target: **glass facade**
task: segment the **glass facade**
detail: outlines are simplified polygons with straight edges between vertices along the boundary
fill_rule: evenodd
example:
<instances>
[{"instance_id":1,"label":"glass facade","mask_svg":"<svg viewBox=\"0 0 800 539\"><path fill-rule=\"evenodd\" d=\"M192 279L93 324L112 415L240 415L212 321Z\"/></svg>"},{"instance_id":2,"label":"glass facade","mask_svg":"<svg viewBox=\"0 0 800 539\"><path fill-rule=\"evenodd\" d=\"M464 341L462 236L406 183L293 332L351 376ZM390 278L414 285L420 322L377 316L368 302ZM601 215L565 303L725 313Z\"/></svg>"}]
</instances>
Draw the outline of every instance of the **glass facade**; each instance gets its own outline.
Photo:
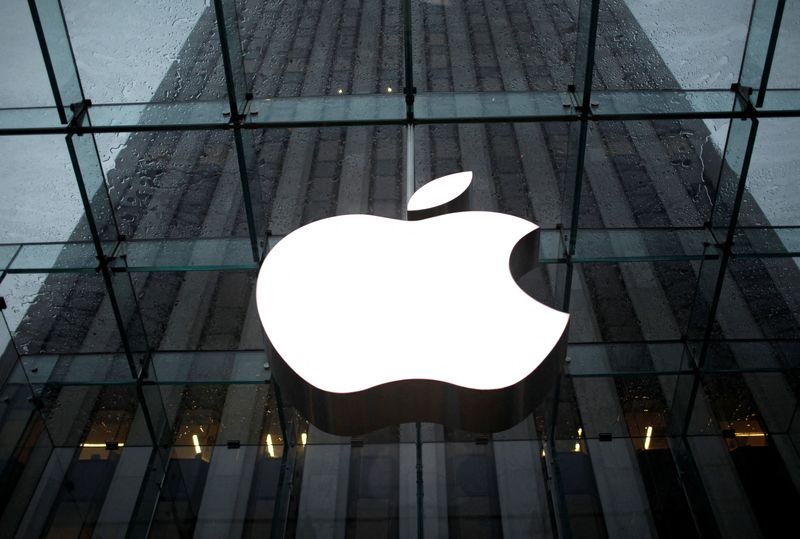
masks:
<instances>
[{"instance_id":1,"label":"glass facade","mask_svg":"<svg viewBox=\"0 0 800 539\"><path fill-rule=\"evenodd\" d=\"M0 157L0 313L0 535L23 537L657 537L770 537L795 528L793 510L800 506L800 157L799 2L792 0L649 1L645 0L216 0L204 2L13 0L0 4ZM355 438L332 436L307 423L273 385L253 293L260 260L282 237L312 220L358 212L402 219L409 194L432 178L463 170L475 173L474 207L524 217L542 226L541 263L521 284L538 300L571 313L567 354L558 386L527 420L507 431L490 435L458 431L433 424L402 424Z\"/></svg>"}]
</instances>

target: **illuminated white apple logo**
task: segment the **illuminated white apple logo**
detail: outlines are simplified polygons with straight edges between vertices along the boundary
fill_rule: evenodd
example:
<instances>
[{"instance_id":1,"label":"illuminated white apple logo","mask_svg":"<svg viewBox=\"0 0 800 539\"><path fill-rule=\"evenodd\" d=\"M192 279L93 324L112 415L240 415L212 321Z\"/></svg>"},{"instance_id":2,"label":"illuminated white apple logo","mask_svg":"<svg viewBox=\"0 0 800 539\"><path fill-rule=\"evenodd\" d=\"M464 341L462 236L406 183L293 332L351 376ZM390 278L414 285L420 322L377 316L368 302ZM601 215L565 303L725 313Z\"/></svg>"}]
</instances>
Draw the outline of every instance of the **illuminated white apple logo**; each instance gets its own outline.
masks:
<instances>
[{"instance_id":1,"label":"illuminated white apple logo","mask_svg":"<svg viewBox=\"0 0 800 539\"><path fill-rule=\"evenodd\" d=\"M496 212L466 211L472 172L463 172L434 180L417 191L408 202L409 221L366 215L345 215L315 221L289 234L271 250L260 269L257 285L257 308L272 350L271 371L285 399L320 429L339 434L357 434L400 422L432 421L471 431L491 432L509 428L524 418L545 396L559 372L559 354L569 315L540 304L521 290L516 281L537 263L539 227L525 220Z\"/></svg>"}]
</instances>

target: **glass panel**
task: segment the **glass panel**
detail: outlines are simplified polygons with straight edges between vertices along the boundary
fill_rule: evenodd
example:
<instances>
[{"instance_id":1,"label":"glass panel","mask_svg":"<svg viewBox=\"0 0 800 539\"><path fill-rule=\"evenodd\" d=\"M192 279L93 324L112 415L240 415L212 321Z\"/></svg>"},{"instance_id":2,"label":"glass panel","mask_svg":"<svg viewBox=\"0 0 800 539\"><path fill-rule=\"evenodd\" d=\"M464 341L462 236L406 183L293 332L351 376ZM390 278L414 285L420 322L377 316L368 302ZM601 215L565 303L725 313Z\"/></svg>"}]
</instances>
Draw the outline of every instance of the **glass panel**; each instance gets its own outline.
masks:
<instances>
[{"instance_id":1,"label":"glass panel","mask_svg":"<svg viewBox=\"0 0 800 539\"><path fill-rule=\"evenodd\" d=\"M340 95L355 94L402 93L403 83L403 37L401 1L357 3L340 0L329 2L281 2L273 0L253 4L242 0L237 0L240 33L243 45L245 70L248 80L253 81L255 97Z\"/></svg>"},{"instance_id":2,"label":"glass panel","mask_svg":"<svg viewBox=\"0 0 800 539\"><path fill-rule=\"evenodd\" d=\"M20 245L0 245L0 271L5 271L5 270L14 258L20 249Z\"/></svg>"},{"instance_id":3,"label":"glass panel","mask_svg":"<svg viewBox=\"0 0 800 539\"><path fill-rule=\"evenodd\" d=\"M604 376L610 374L676 373L689 370L691 366L687 365L683 343L677 342L656 342L648 343L612 343L570 344L567 353L569 360L566 366L567 372L573 377L596 376Z\"/></svg>"},{"instance_id":4,"label":"glass panel","mask_svg":"<svg viewBox=\"0 0 800 539\"><path fill-rule=\"evenodd\" d=\"M125 384L84 386L68 385L63 386L58 383L48 383L34 386L37 396L42 400L42 411L55 445L73 448L79 452L78 459L93 459L92 455L105 452L105 442L118 442L120 447L133 446L151 446L151 441L141 417L136 416L142 413L139 404L135 384Z\"/></svg>"},{"instance_id":5,"label":"glass panel","mask_svg":"<svg viewBox=\"0 0 800 539\"><path fill-rule=\"evenodd\" d=\"M22 354L62 354L106 352L121 352L121 342L115 319L102 276L96 273L77 273L73 274L27 275L8 274L0 284L0 295L4 297L9 308L3 312L9 323L18 351Z\"/></svg>"},{"instance_id":6,"label":"glass panel","mask_svg":"<svg viewBox=\"0 0 800 539\"><path fill-rule=\"evenodd\" d=\"M22 1L7 1L0 4L0 47L4 52L0 61L0 71L7 74L14 74L14 84L0 84L0 108L50 106L54 106L54 100L28 5ZM54 109L56 124L61 124Z\"/></svg>"},{"instance_id":7,"label":"glass panel","mask_svg":"<svg viewBox=\"0 0 800 539\"><path fill-rule=\"evenodd\" d=\"M592 94L592 113L595 118L615 118L624 119L628 117L634 118L638 116L653 115L679 117L691 117L730 116L736 96L734 92L727 90L674 91L656 90L645 91L639 90L594 90Z\"/></svg>"},{"instance_id":8,"label":"glass panel","mask_svg":"<svg viewBox=\"0 0 800 539\"><path fill-rule=\"evenodd\" d=\"M554 118L563 119L572 117L574 112L564 102L570 103L565 93L545 92L528 93L524 92L507 93L493 92L484 92L480 93L431 93L419 95L415 100L415 116L418 121L426 122L462 120L473 121L496 121L529 119L533 120Z\"/></svg>"},{"instance_id":9,"label":"glass panel","mask_svg":"<svg viewBox=\"0 0 800 539\"><path fill-rule=\"evenodd\" d=\"M265 130L256 134L256 145L261 166L263 193L269 217L268 227L274 235L284 235L304 224L326 217L351 213L366 213L399 219L404 213L403 161L402 130L395 126L342 127Z\"/></svg>"},{"instance_id":10,"label":"glass panel","mask_svg":"<svg viewBox=\"0 0 800 539\"><path fill-rule=\"evenodd\" d=\"M645 2L630 0L619 2L601 0L593 87L599 89L609 88L676 89L727 89L738 79L753 2L749 0L733 0L723 5L683 0L677 3Z\"/></svg>"},{"instance_id":11,"label":"glass panel","mask_svg":"<svg viewBox=\"0 0 800 539\"><path fill-rule=\"evenodd\" d=\"M564 4L553 4L539 1L476 2L460 0L448 2L413 2L413 29L416 48L414 58L415 85L419 92L526 91L565 91L568 84L572 83L572 64L575 53L575 16Z\"/></svg>"},{"instance_id":12,"label":"glass panel","mask_svg":"<svg viewBox=\"0 0 800 539\"><path fill-rule=\"evenodd\" d=\"M715 251L708 250L707 245L712 239L706 229L639 229L609 229L605 230L581 229L577 230L577 241L574 262L587 262L652 260L695 260L713 256L717 256Z\"/></svg>"},{"instance_id":13,"label":"glass panel","mask_svg":"<svg viewBox=\"0 0 800 539\"><path fill-rule=\"evenodd\" d=\"M736 256L760 257L781 256L795 257L800 256L800 227L757 228L745 227L738 228L734 237L734 252Z\"/></svg>"},{"instance_id":14,"label":"glass panel","mask_svg":"<svg viewBox=\"0 0 800 539\"><path fill-rule=\"evenodd\" d=\"M184 384L207 383L246 384L265 383L271 379L265 352L261 351L227 351L225 352L157 352L153 354L150 375L153 381L163 384Z\"/></svg>"},{"instance_id":15,"label":"glass panel","mask_svg":"<svg viewBox=\"0 0 800 539\"><path fill-rule=\"evenodd\" d=\"M797 259L785 258L751 258L741 259L735 258L730 261L723 285L717 317L722 336L731 339L775 339L788 340L800 338L800 307L798 303L800 284L800 270Z\"/></svg>"},{"instance_id":16,"label":"glass panel","mask_svg":"<svg viewBox=\"0 0 800 539\"><path fill-rule=\"evenodd\" d=\"M703 122L692 120L655 120L653 121L601 122L590 125L581 203L580 224L585 227L701 227L708 220L713 197L714 169L719 167L719 154L717 148L709 143L710 134ZM675 249L685 248L688 253L696 252L697 246L691 242ZM689 237L676 236L677 241L689 240Z\"/></svg>"},{"instance_id":17,"label":"glass panel","mask_svg":"<svg viewBox=\"0 0 800 539\"><path fill-rule=\"evenodd\" d=\"M179 132L170 131L96 135L103 168L108 178L109 192L116 212L120 233L131 239L148 239L214 237L247 237L248 233L245 218L236 155L233 146L233 134L228 131L197 131Z\"/></svg>"},{"instance_id":18,"label":"glass panel","mask_svg":"<svg viewBox=\"0 0 800 539\"><path fill-rule=\"evenodd\" d=\"M64 127L61 123L58 114L58 110L54 107L42 108L0 109L0 133L11 133L16 134L35 133L56 132L63 131ZM7 106L5 102L0 101L3 106ZM9 105L14 102L9 100Z\"/></svg>"},{"instance_id":19,"label":"glass panel","mask_svg":"<svg viewBox=\"0 0 800 539\"><path fill-rule=\"evenodd\" d=\"M223 272L200 272L182 273L178 272L138 273L132 274L135 289L150 345L156 350L254 350L263 348L262 332L254 301L255 271L245 272L227 271Z\"/></svg>"},{"instance_id":20,"label":"glass panel","mask_svg":"<svg viewBox=\"0 0 800 539\"><path fill-rule=\"evenodd\" d=\"M573 283L571 310L570 342L608 342L652 340L680 340L684 332L694 296L697 263L685 261L666 261L652 263L576 264L576 273ZM667 369L673 368L674 364L668 363Z\"/></svg>"},{"instance_id":21,"label":"glass panel","mask_svg":"<svg viewBox=\"0 0 800 539\"><path fill-rule=\"evenodd\" d=\"M217 29L213 8L206 1L194 0L175 6L152 0L132 3L122 0L117 0L101 9L87 3L74 0L64 0L62 5L86 97L96 103L113 103L207 99L223 99L226 95ZM149 39L140 39L145 34Z\"/></svg>"},{"instance_id":22,"label":"glass panel","mask_svg":"<svg viewBox=\"0 0 800 539\"><path fill-rule=\"evenodd\" d=\"M42 385L51 384L60 385L103 385L125 383L131 384L131 374L126 356L122 354L63 354L59 355L45 354L21 356L21 367L15 371L12 379L21 381L27 379L31 384Z\"/></svg>"},{"instance_id":23,"label":"glass panel","mask_svg":"<svg viewBox=\"0 0 800 539\"><path fill-rule=\"evenodd\" d=\"M0 136L0 151L6 172L0 182L0 195L3 199L4 209L0 214L0 243L82 240L90 240L91 236L82 218L83 208L74 177L72 167L63 136L38 136ZM48 219L42 219L42 215L47 215Z\"/></svg>"},{"instance_id":24,"label":"glass panel","mask_svg":"<svg viewBox=\"0 0 800 539\"><path fill-rule=\"evenodd\" d=\"M383 95L379 96L344 96L285 98L279 97L275 98L257 99L253 102L250 115L246 121L250 125L267 127L274 125L285 126L322 123L329 124L390 123L401 123L405 117L405 103L403 97L398 95L392 96Z\"/></svg>"},{"instance_id":25,"label":"glass panel","mask_svg":"<svg viewBox=\"0 0 800 539\"><path fill-rule=\"evenodd\" d=\"M774 416L776 402L769 393L778 380L776 375L704 375L702 389L696 401L690 432L696 436L690 441L703 456L695 455L701 475L716 477L716 485L707 487L711 489L728 484L728 497L725 505L744 511L742 525L771 530L776 518L779 522L786 517L773 511L777 508L789 507L798 502L798 494L791 484L798 479L793 476L797 456L790 444L784 443L785 437L776 443L772 439L769 428ZM771 477L771 489L764 490L758 477ZM761 496L769 498L769 505L760 501Z\"/></svg>"},{"instance_id":26,"label":"glass panel","mask_svg":"<svg viewBox=\"0 0 800 539\"><path fill-rule=\"evenodd\" d=\"M765 94L765 99L763 107L757 110L764 112L775 114L781 113L794 116L790 111L798 110L798 102L800 99L800 91L796 90L771 90Z\"/></svg>"},{"instance_id":27,"label":"glass panel","mask_svg":"<svg viewBox=\"0 0 800 539\"><path fill-rule=\"evenodd\" d=\"M794 150L800 140L800 118L792 118L780 119L766 118L759 121L758 133L755 144L747 180L747 192L743 200L739 221L741 226L797 226L800 221L800 197L795 196L800 178L800 158Z\"/></svg>"},{"instance_id":28,"label":"glass panel","mask_svg":"<svg viewBox=\"0 0 800 539\"><path fill-rule=\"evenodd\" d=\"M81 243L51 244L36 244L22 245L9 268L12 272L26 273L47 272L82 272L95 271L98 266L97 254L94 244L89 242ZM106 241L103 245L107 252L113 252L114 244Z\"/></svg>"},{"instance_id":29,"label":"glass panel","mask_svg":"<svg viewBox=\"0 0 800 539\"><path fill-rule=\"evenodd\" d=\"M790 1L785 3L780 31L778 37L769 80L769 88L800 88L800 79L796 69L792 68L796 59L796 53L800 48L800 34L798 30L800 26L800 5Z\"/></svg>"},{"instance_id":30,"label":"glass panel","mask_svg":"<svg viewBox=\"0 0 800 539\"><path fill-rule=\"evenodd\" d=\"M229 123L229 116L224 113L229 112L229 105L227 101L194 101L192 102L162 103L135 103L115 105L93 105L88 111L92 126L98 129L121 131L155 128L161 125L181 126L185 128L208 128Z\"/></svg>"},{"instance_id":31,"label":"glass panel","mask_svg":"<svg viewBox=\"0 0 800 539\"><path fill-rule=\"evenodd\" d=\"M199 238L192 240L131 240L123 244L117 254L125 257L125 265L129 271L176 271L189 270L204 271L226 269L258 269L258 264L253 261L249 238ZM118 260L113 265L118 266Z\"/></svg>"}]
</instances>

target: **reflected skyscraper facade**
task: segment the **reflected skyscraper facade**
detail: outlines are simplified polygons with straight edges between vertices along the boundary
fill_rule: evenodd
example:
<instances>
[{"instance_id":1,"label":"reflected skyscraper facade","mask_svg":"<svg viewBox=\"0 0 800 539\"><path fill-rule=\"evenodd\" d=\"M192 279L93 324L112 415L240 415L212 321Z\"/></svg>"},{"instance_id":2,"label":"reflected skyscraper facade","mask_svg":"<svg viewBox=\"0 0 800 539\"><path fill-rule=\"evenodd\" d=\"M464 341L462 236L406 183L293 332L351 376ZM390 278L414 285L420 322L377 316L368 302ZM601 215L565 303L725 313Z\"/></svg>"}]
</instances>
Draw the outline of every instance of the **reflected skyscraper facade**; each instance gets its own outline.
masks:
<instances>
[{"instance_id":1,"label":"reflected skyscraper facade","mask_svg":"<svg viewBox=\"0 0 800 539\"><path fill-rule=\"evenodd\" d=\"M544 537L752 537L776 535L791 526L792 509L800 502L799 414L800 304L800 198L795 148L800 137L800 83L794 68L800 25L798 2L774 0L661 4L632 0L307 0L295 2L228 0L172 6L154 2L87 3L70 0L7 2L0 26L6 51L0 105L1 198L5 203L0 222L0 450L0 531L7 536ZM472 207L522 217L542 226L538 267L520 283L536 299L570 314L567 354L551 396L520 424L498 434L464 432L429 423L395 425L358 437L331 436L307 422L275 386L254 299L255 280L264 255L293 229L325 217L354 213L403 218L409 194L434 178L465 169L476 173ZM412 318L394 332L398 343L418 328Z\"/></svg>"}]
</instances>

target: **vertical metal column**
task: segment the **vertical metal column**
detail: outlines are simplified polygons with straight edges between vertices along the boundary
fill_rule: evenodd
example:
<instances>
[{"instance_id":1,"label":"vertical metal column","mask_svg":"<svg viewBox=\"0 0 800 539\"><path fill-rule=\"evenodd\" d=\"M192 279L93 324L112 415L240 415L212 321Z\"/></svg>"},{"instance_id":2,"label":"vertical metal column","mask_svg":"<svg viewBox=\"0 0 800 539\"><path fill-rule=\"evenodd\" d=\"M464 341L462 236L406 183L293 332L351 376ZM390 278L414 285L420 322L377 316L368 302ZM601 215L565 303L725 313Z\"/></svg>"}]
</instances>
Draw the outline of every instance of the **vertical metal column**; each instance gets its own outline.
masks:
<instances>
[{"instance_id":1,"label":"vertical metal column","mask_svg":"<svg viewBox=\"0 0 800 539\"><path fill-rule=\"evenodd\" d=\"M573 83L567 90L565 106L570 106L578 118L577 122L570 125L568 142L564 197L562 205L562 254L566 262L558 267L556 278L555 297L561 310L569 312L573 277L575 270L572 259L575 253L579 222L580 206L589 122L591 113L591 95L594 66L595 50L600 0L579 0L578 27L576 47L576 59ZM554 391L553 399L546 422L546 438L543 442L549 471L552 476L549 486L555 514L558 536L562 538L572 537L568 507L563 492L556 440L559 408L562 386L571 382L562 374Z\"/></svg>"},{"instance_id":2,"label":"vertical metal column","mask_svg":"<svg viewBox=\"0 0 800 539\"><path fill-rule=\"evenodd\" d=\"M567 171L565 181L565 193L562 211L562 220L564 247L564 255L566 259L565 274L558 277L557 298L561 298L561 308L565 311L569 311L571 285L573 272L572 258L575 252L579 222L580 202L583 182L584 164L589 122L591 114L591 95L594 67L595 48L599 10L599 0L581 0L579 7L579 16L576 49L576 65L573 85L568 88L568 98L579 119L577 126L570 126Z\"/></svg>"},{"instance_id":3,"label":"vertical metal column","mask_svg":"<svg viewBox=\"0 0 800 539\"><path fill-rule=\"evenodd\" d=\"M68 124L73 116L71 105L83 102L84 96L79 77L61 6L60 0L28 0L33 22L61 123Z\"/></svg>"},{"instance_id":4,"label":"vertical metal column","mask_svg":"<svg viewBox=\"0 0 800 539\"><path fill-rule=\"evenodd\" d=\"M260 187L255 148L252 131L241 128L246 122L252 97L244 65L244 59L235 0L215 0L214 5L219 33L230 111L230 121L234 126L233 133L246 216L254 261L259 263L266 247L266 225L268 221Z\"/></svg>"},{"instance_id":5,"label":"vertical metal column","mask_svg":"<svg viewBox=\"0 0 800 539\"><path fill-rule=\"evenodd\" d=\"M95 247L98 264L97 271L102 274L119 332L123 349L126 355L133 378L138 378L148 351L146 337L134 290L129 275L114 276L110 265L121 238L118 229L112 203L104 177L95 139L93 134L82 134L82 128L89 124L88 110L91 104L84 96L65 22L59 0L28 0L56 102L63 120L69 118L66 142L79 192L84 208L84 216Z\"/></svg>"},{"instance_id":6,"label":"vertical metal column","mask_svg":"<svg viewBox=\"0 0 800 539\"><path fill-rule=\"evenodd\" d=\"M710 504L698 475L687 439L702 384L702 376L715 326L716 317L731 251L759 124L758 120L750 113L763 104L784 7L784 0L756 0L753 9L738 83L730 89L737 94L732 113L745 114L745 119L731 119L718 178L715 187L715 198L707 226L715 242L707 248L707 253L715 255L702 260L686 331L686 343L684 365L692 369L695 374L690 379L682 378L676 386L673 400L671 446L675 460L682 473L684 488L689 496L695 523L702 534L719 533Z\"/></svg>"},{"instance_id":7,"label":"vertical metal column","mask_svg":"<svg viewBox=\"0 0 800 539\"><path fill-rule=\"evenodd\" d=\"M751 102L758 108L762 107L767 89L773 59L779 33L786 0L756 0L752 11L748 35L739 78L739 86L752 89Z\"/></svg>"},{"instance_id":8,"label":"vertical metal column","mask_svg":"<svg viewBox=\"0 0 800 539\"><path fill-rule=\"evenodd\" d=\"M154 449L143 482L142 490L128 529L130 536L145 536L158 496L158 488L164 478L166 469L168 433L160 395L155 394L156 400L146 398L142 387L148 364L150 351L134 285L126 268L124 257L114 260L125 241L119 232L112 201L105 179L94 135L85 133L84 129L90 125L89 110L91 103L84 95L60 1L56 0L29 0L29 5L54 97L62 123L67 124L68 133L65 140L84 210L83 226L87 227L93 241L98 262L97 270L102 276L106 292L120 337L120 345L126 356L132 380L136 382L140 411L145 419Z\"/></svg>"},{"instance_id":9,"label":"vertical metal column","mask_svg":"<svg viewBox=\"0 0 800 539\"><path fill-rule=\"evenodd\" d=\"M405 78L403 91L405 96L406 108L406 176L405 188L406 195L405 200L406 204L416 190L415 169L415 149L414 126L414 102L416 91L413 75L413 52L412 48L413 38L411 4L410 0L403 0L404 38L403 42L404 54L404 68Z\"/></svg>"},{"instance_id":10,"label":"vertical metal column","mask_svg":"<svg viewBox=\"0 0 800 539\"><path fill-rule=\"evenodd\" d=\"M731 119L719 175L715 190L715 198L708 226L715 240L718 257L704 261L701 267L687 329L689 348L696 369L702 370L706 360L728 262L729 261L759 122L753 115L739 120ZM785 2L781 0L757 0L753 8L739 81L732 89L737 96L733 112L747 114L763 103ZM681 432L686 434L700 383L699 375L694 381Z\"/></svg>"}]
</instances>

